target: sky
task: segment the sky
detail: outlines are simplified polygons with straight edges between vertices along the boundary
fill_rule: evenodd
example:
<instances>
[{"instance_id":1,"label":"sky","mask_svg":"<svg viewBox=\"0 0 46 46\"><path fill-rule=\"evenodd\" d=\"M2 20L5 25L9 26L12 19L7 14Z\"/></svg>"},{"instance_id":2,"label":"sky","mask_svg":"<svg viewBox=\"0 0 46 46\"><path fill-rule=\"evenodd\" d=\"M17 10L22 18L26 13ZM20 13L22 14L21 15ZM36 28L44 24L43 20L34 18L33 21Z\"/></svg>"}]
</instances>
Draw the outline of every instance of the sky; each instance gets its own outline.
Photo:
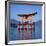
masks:
<instances>
[{"instance_id":1,"label":"sky","mask_svg":"<svg viewBox=\"0 0 46 46\"><path fill-rule=\"evenodd\" d=\"M18 15L18 14L30 14L36 12L38 13L33 17L33 19L35 22L40 20L42 20L42 8L41 5L26 5L26 4L10 4L10 17L11 19L14 19L19 21L19 19L18 18L20 18ZM21 20L20 21L21 21Z\"/></svg>"}]
</instances>

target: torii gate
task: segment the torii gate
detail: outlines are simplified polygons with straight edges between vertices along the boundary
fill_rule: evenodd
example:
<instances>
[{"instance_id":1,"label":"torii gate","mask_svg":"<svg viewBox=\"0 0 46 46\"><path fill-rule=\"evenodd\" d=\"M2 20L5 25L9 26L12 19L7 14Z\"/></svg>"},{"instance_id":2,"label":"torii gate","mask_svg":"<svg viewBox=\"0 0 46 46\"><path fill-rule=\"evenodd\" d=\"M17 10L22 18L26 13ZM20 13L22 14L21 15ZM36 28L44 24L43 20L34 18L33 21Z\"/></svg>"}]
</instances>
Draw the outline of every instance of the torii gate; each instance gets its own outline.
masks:
<instances>
[{"instance_id":1,"label":"torii gate","mask_svg":"<svg viewBox=\"0 0 46 46\"><path fill-rule=\"evenodd\" d=\"M18 19L21 20L22 20L22 24L19 23L18 26L22 25L22 27L24 26L25 25L23 21L26 20L31 20L31 22L33 18L31 17L36 15L34 14L38 14L37 13L36 11L35 13L29 14L19 14L18 16L22 17ZM31 37L32 39L32 28L33 22L29 24L30 25L31 25L30 31ZM20 31L20 26L18 29L19 33ZM24 29L22 28L22 32L23 33ZM22 39L23 39L23 36L24 34L22 34ZM28 23L26 24L28 27ZM27 30L26 27L25 30ZM25 18L24 19L24 17L25 17ZM34 26L35 26L35 25L34 24Z\"/></svg>"}]
</instances>

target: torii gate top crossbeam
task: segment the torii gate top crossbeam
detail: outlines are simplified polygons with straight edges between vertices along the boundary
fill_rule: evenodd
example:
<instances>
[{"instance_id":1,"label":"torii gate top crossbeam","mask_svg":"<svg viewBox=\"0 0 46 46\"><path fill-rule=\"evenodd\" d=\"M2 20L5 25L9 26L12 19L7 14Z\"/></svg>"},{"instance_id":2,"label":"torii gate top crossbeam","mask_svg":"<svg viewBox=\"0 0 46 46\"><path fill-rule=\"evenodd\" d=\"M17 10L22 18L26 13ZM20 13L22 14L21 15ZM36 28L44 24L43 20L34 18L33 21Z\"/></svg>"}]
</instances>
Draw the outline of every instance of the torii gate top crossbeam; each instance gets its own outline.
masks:
<instances>
[{"instance_id":1,"label":"torii gate top crossbeam","mask_svg":"<svg viewBox=\"0 0 46 46\"><path fill-rule=\"evenodd\" d=\"M24 17L27 19L29 16L35 16L33 15L37 14L37 12L30 14L20 14L17 16Z\"/></svg>"}]
</instances>

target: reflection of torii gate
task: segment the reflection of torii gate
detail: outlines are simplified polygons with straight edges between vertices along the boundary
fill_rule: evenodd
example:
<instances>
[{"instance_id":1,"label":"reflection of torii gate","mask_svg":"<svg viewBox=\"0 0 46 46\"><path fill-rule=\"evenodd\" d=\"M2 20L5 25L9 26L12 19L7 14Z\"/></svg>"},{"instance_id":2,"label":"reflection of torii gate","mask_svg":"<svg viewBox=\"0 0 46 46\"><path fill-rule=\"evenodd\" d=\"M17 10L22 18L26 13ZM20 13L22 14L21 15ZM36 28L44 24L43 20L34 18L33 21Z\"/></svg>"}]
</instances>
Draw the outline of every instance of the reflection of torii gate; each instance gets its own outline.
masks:
<instances>
[{"instance_id":1,"label":"reflection of torii gate","mask_svg":"<svg viewBox=\"0 0 46 46\"><path fill-rule=\"evenodd\" d=\"M31 20L32 22L32 15L33 17L36 13L37 15L37 12L30 14L22 14L18 15L18 16L22 17L18 19L21 20L22 20L22 24L18 24L18 26L22 25L23 27L24 23L23 21L26 20ZM32 36L32 30L31 31L31 38ZM22 34L22 38L23 40L23 35L25 34ZM20 29L19 27L18 30ZM31 27L32 28L32 24ZM27 25L28 25L28 24L27 23Z\"/></svg>"}]
</instances>

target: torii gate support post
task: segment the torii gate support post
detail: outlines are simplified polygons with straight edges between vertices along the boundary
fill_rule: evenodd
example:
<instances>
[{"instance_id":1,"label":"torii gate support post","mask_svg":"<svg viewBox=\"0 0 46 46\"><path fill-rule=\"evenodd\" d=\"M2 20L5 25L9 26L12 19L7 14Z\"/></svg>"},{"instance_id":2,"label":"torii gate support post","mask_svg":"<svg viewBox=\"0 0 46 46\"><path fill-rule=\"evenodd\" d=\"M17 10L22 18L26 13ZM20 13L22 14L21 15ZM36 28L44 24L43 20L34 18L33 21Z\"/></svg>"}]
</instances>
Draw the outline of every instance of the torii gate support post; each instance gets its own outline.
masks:
<instances>
[{"instance_id":1,"label":"torii gate support post","mask_svg":"<svg viewBox=\"0 0 46 46\"><path fill-rule=\"evenodd\" d=\"M22 18L22 40L24 40L24 21L23 23L24 19L24 15Z\"/></svg>"}]
</instances>

